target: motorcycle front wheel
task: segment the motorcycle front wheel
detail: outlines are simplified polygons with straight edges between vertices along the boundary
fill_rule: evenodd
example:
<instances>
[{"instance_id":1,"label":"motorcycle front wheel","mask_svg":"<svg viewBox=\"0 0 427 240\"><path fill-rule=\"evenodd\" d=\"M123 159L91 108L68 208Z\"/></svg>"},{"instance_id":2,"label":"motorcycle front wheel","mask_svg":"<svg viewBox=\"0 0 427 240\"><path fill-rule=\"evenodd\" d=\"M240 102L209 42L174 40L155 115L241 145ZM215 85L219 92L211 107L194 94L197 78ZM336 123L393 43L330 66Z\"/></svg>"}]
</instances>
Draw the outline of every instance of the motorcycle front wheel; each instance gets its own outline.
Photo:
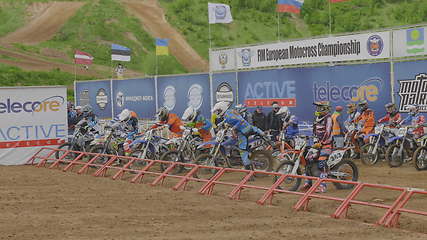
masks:
<instances>
[{"instance_id":1,"label":"motorcycle front wheel","mask_svg":"<svg viewBox=\"0 0 427 240\"><path fill-rule=\"evenodd\" d=\"M272 165L272 153L269 151L261 150L257 150L252 153L250 157L251 162L254 168L254 170L261 171L271 171Z\"/></svg>"},{"instance_id":2,"label":"motorcycle front wheel","mask_svg":"<svg viewBox=\"0 0 427 240\"><path fill-rule=\"evenodd\" d=\"M59 159L66 153L64 152L70 150L75 150L76 152L76 149L74 149L71 143L64 143L57 148L63 150L65 151L62 151L56 151L55 154L55 158L57 159ZM78 154L70 152L67 155L63 160L69 161L72 160L78 156Z\"/></svg>"},{"instance_id":3,"label":"motorcycle front wheel","mask_svg":"<svg viewBox=\"0 0 427 240\"><path fill-rule=\"evenodd\" d=\"M165 153L161 156L160 160L172 162L183 162L183 158L180 152L172 150ZM184 167L183 165L176 165L169 173L173 175L175 175L180 173L183 171ZM164 171L171 165L169 164L160 164L160 167L162 171Z\"/></svg>"},{"instance_id":4,"label":"motorcycle front wheel","mask_svg":"<svg viewBox=\"0 0 427 240\"><path fill-rule=\"evenodd\" d=\"M400 146L396 144L393 144L389 146L386 151L386 160L388 163L390 167L399 167L403 164L404 160L405 150L402 150L401 154L399 154L399 152Z\"/></svg>"},{"instance_id":5,"label":"motorcycle front wheel","mask_svg":"<svg viewBox=\"0 0 427 240\"><path fill-rule=\"evenodd\" d=\"M216 158L215 158L209 154L201 154L195 159L194 164L206 166L226 167L227 166L225 154L224 156L222 153L219 153ZM200 168L197 172L197 176L208 179L214 175L218 170L210 168Z\"/></svg>"},{"instance_id":6,"label":"motorcycle front wheel","mask_svg":"<svg viewBox=\"0 0 427 240\"><path fill-rule=\"evenodd\" d=\"M352 181L354 182L358 181L358 177L359 173L358 168L356 164L350 160L343 160L340 162L331 169L330 176L332 178L340 180ZM352 184L348 184L333 182L334 186L338 189L351 189L355 186Z\"/></svg>"},{"instance_id":7,"label":"motorcycle front wheel","mask_svg":"<svg viewBox=\"0 0 427 240\"><path fill-rule=\"evenodd\" d=\"M109 154L111 154L109 151L104 149L104 145L94 145L90 150L91 153ZM94 164L103 165L109 161L110 157L104 156L100 156L96 158L96 160L92 163ZM96 156L94 155L92 155L89 160Z\"/></svg>"},{"instance_id":8,"label":"motorcycle front wheel","mask_svg":"<svg viewBox=\"0 0 427 240\"><path fill-rule=\"evenodd\" d=\"M363 164L371 166L371 165L375 165L378 161L380 157L380 150L378 146L376 153L372 153L373 149L374 149L375 145L371 143L369 143L364 145L361 148L361 159Z\"/></svg>"},{"instance_id":9,"label":"motorcycle front wheel","mask_svg":"<svg viewBox=\"0 0 427 240\"><path fill-rule=\"evenodd\" d=\"M417 149L414 153L413 158L414 165L416 169L420 171L423 170L427 170L427 146L423 146L418 148Z\"/></svg>"},{"instance_id":10,"label":"motorcycle front wheel","mask_svg":"<svg viewBox=\"0 0 427 240\"><path fill-rule=\"evenodd\" d=\"M288 177L277 187L280 189L291 191L297 191L301 183L302 179L300 178L296 178ZM294 162L288 160L284 160L278 167L275 171L282 174L291 174L294 166ZM298 168L296 174L298 175L302 175L301 170L302 169ZM281 176L274 176L274 182L276 182L280 177Z\"/></svg>"}]
</instances>

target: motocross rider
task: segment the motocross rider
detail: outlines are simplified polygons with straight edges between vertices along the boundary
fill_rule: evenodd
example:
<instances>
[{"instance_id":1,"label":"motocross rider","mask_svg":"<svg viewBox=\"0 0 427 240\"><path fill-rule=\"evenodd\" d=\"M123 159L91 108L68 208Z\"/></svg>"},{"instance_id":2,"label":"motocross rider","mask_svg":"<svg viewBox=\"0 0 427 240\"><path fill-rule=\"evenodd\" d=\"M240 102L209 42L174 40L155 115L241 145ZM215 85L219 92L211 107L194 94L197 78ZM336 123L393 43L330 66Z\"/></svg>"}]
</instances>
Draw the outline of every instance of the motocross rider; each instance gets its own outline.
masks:
<instances>
[{"instance_id":1,"label":"motocross rider","mask_svg":"<svg viewBox=\"0 0 427 240\"><path fill-rule=\"evenodd\" d=\"M185 111L182 117L183 122L184 121L188 121L188 122L185 126L193 128L193 132L195 133L199 133L202 138L204 142L210 141L212 138L212 134L211 136L210 130L212 126L211 122L203 116L201 114L199 110L197 110L191 106L185 110Z\"/></svg>"},{"instance_id":2,"label":"motocross rider","mask_svg":"<svg viewBox=\"0 0 427 240\"><path fill-rule=\"evenodd\" d=\"M419 114L420 106L418 105L410 105L406 107L409 111L409 115L400 123L400 125L404 125L405 124L413 126L414 128L412 132L414 136L416 139L423 136L425 134L424 129L425 122L425 118L420 112Z\"/></svg>"},{"instance_id":3,"label":"motocross rider","mask_svg":"<svg viewBox=\"0 0 427 240\"><path fill-rule=\"evenodd\" d=\"M181 137L182 135L183 128L183 124L182 122L176 114L172 113L170 113L168 109L165 107L161 107L157 112L157 117L159 121L159 122L155 124L150 128L154 129L157 128L166 124L168 128L172 133L172 137Z\"/></svg>"},{"instance_id":4,"label":"motocross rider","mask_svg":"<svg viewBox=\"0 0 427 240\"><path fill-rule=\"evenodd\" d=\"M244 119L250 124L252 125L253 124L253 120L252 115L248 110L247 107L243 104L237 104L239 105L235 106L235 109L242 117Z\"/></svg>"},{"instance_id":5,"label":"motocross rider","mask_svg":"<svg viewBox=\"0 0 427 240\"><path fill-rule=\"evenodd\" d=\"M289 111L288 107L285 106L280 108L276 115L280 116L282 121L283 121L282 131L286 131L286 137L288 138L292 138L299 134L298 119L295 115L291 115L290 111Z\"/></svg>"},{"instance_id":6,"label":"motocross rider","mask_svg":"<svg viewBox=\"0 0 427 240\"><path fill-rule=\"evenodd\" d=\"M397 110L396 105L393 103L387 103L385 106L387 113L384 117L378 120L378 123L387 123L388 126L392 128L394 128L402 121L400 113Z\"/></svg>"}]
</instances>

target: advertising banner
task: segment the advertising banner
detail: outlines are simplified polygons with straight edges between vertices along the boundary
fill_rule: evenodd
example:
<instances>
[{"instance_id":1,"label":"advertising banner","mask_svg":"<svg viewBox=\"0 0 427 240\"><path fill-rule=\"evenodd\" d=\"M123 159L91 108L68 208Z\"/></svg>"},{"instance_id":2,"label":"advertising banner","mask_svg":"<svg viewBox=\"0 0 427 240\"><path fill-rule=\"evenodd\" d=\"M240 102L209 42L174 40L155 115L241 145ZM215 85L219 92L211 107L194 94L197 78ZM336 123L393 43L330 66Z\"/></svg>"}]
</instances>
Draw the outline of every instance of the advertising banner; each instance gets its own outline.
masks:
<instances>
[{"instance_id":1,"label":"advertising banner","mask_svg":"<svg viewBox=\"0 0 427 240\"><path fill-rule=\"evenodd\" d=\"M216 73L212 75L212 91L214 98L214 104L221 101L230 102L234 106L237 102L237 91L238 85L235 72L231 72L229 73Z\"/></svg>"},{"instance_id":2,"label":"advertising banner","mask_svg":"<svg viewBox=\"0 0 427 240\"><path fill-rule=\"evenodd\" d=\"M156 112L155 103L155 85L154 78L146 78L142 79L115 80L113 80L113 96L114 112L114 116L118 115L122 110L127 109L136 112L139 118L150 119L154 117Z\"/></svg>"},{"instance_id":3,"label":"advertising banner","mask_svg":"<svg viewBox=\"0 0 427 240\"><path fill-rule=\"evenodd\" d=\"M66 87L20 87L18 88L0 88L0 165L14 165L25 164L28 159L38 150L42 147L60 145L61 139L67 136L67 102Z\"/></svg>"},{"instance_id":4,"label":"advertising banner","mask_svg":"<svg viewBox=\"0 0 427 240\"><path fill-rule=\"evenodd\" d=\"M398 107L400 112L408 112L405 106L412 105L421 105L421 110L419 111L426 113L427 111L427 59L422 61L400 62L394 64L395 93L396 104Z\"/></svg>"},{"instance_id":5,"label":"advertising banner","mask_svg":"<svg viewBox=\"0 0 427 240\"><path fill-rule=\"evenodd\" d=\"M393 31L393 57L404 57L420 55L427 55L427 41L425 41L426 33L426 27L420 27L418 28L413 28Z\"/></svg>"},{"instance_id":6,"label":"advertising banner","mask_svg":"<svg viewBox=\"0 0 427 240\"><path fill-rule=\"evenodd\" d=\"M278 69L274 70L265 70L246 72L239 72L239 102L245 103L250 107L263 106L270 107L273 101L277 101L281 106L286 106L290 107L291 112L297 116L300 120L311 122L314 117L314 108L312 104L315 101L329 101L333 107L339 105L344 106L349 103L357 103L363 100L367 100L370 108L372 108L381 115L384 111L384 104L391 101L390 66L388 63L378 63L376 64L307 68ZM265 108L268 112L272 108Z\"/></svg>"},{"instance_id":7,"label":"advertising banner","mask_svg":"<svg viewBox=\"0 0 427 240\"><path fill-rule=\"evenodd\" d=\"M208 74L198 74L194 75L186 75L170 76L158 77L158 102L160 107L163 106L169 109L171 112L177 114L180 118L188 106L192 106L195 108L200 110L205 117L210 116L210 99L209 76Z\"/></svg>"},{"instance_id":8,"label":"advertising banner","mask_svg":"<svg viewBox=\"0 0 427 240\"><path fill-rule=\"evenodd\" d=\"M221 50L216 50L211 52L210 55L210 69L215 70L213 71L218 71L235 70L236 68L236 64L235 49L225 49Z\"/></svg>"},{"instance_id":9,"label":"advertising banner","mask_svg":"<svg viewBox=\"0 0 427 240\"><path fill-rule=\"evenodd\" d=\"M236 63L237 69L242 69L288 65L327 62L334 62L360 60L381 59L390 57L390 32L381 32L377 33L370 33L312 39L287 42L282 42L237 48L235 53L237 61ZM211 51L210 61L214 61L210 65L212 71L222 71L222 66L219 62L218 56L223 50L217 50L221 52ZM231 59L228 55L227 59Z\"/></svg>"},{"instance_id":10,"label":"advertising banner","mask_svg":"<svg viewBox=\"0 0 427 240\"><path fill-rule=\"evenodd\" d=\"M79 106L90 105L93 109L95 114L100 118L112 118L111 99L110 80L105 80L101 81L95 81L79 82L75 82L75 87L76 105Z\"/></svg>"}]
</instances>

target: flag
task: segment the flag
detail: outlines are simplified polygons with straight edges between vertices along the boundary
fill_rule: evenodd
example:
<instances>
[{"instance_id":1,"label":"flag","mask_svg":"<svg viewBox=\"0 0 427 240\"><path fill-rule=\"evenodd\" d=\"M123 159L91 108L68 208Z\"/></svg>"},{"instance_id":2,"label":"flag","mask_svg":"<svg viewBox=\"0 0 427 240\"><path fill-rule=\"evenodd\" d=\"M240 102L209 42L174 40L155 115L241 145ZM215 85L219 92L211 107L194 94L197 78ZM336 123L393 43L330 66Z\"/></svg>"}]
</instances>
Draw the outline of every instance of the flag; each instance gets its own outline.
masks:
<instances>
[{"instance_id":1,"label":"flag","mask_svg":"<svg viewBox=\"0 0 427 240\"><path fill-rule=\"evenodd\" d=\"M88 53L77 50L75 51L74 60L75 64L80 64L89 65L93 63L93 59L95 59L89 54Z\"/></svg>"},{"instance_id":2,"label":"flag","mask_svg":"<svg viewBox=\"0 0 427 240\"><path fill-rule=\"evenodd\" d=\"M222 23L230 23L233 21L231 13L230 6L225 4L209 3L208 4L208 8L209 24Z\"/></svg>"},{"instance_id":3,"label":"flag","mask_svg":"<svg viewBox=\"0 0 427 240\"><path fill-rule=\"evenodd\" d=\"M122 61L129 62L131 59L131 49L128 48L120 45L114 44L112 44L111 48L112 52L111 59L114 61Z\"/></svg>"},{"instance_id":4,"label":"flag","mask_svg":"<svg viewBox=\"0 0 427 240\"><path fill-rule=\"evenodd\" d=\"M416 54L423 53L424 51L424 28L416 28L412 29L407 29L406 32L406 37L407 53L412 54Z\"/></svg>"},{"instance_id":5,"label":"flag","mask_svg":"<svg viewBox=\"0 0 427 240\"><path fill-rule=\"evenodd\" d=\"M338 2L349 1L347 0L328 0L332 3L336 3Z\"/></svg>"},{"instance_id":6,"label":"flag","mask_svg":"<svg viewBox=\"0 0 427 240\"><path fill-rule=\"evenodd\" d=\"M278 0L277 2L277 6L276 11L279 12L287 12L296 13L300 13L300 10L304 2L304 0Z\"/></svg>"},{"instance_id":7,"label":"flag","mask_svg":"<svg viewBox=\"0 0 427 240\"><path fill-rule=\"evenodd\" d=\"M156 38L156 55L169 55L168 46L169 39L166 39Z\"/></svg>"}]
</instances>

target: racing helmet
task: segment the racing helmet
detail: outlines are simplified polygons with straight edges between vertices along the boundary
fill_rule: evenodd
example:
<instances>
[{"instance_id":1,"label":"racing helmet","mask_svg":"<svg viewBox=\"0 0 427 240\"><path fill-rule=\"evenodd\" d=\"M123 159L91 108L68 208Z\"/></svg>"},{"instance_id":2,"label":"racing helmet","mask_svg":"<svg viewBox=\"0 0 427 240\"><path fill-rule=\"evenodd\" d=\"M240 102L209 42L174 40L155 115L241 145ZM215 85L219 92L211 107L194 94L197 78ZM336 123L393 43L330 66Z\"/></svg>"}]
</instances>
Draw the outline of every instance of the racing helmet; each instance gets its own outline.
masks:
<instances>
[{"instance_id":1,"label":"racing helmet","mask_svg":"<svg viewBox=\"0 0 427 240\"><path fill-rule=\"evenodd\" d=\"M156 114L159 120L162 121L167 121L168 119L169 114L169 110L165 107L161 107L157 112L157 114Z\"/></svg>"},{"instance_id":2,"label":"racing helmet","mask_svg":"<svg viewBox=\"0 0 427 240\"><path fill-rule=\"evenodd\" d=\"M240 114L247 112L247 107L243 104L239 104L235 106L235 110Z\"/></svg>"},{"instance_id":3,"label":"racing helmet","mask_svg":"<svg viewBox=\"0 0 427 240\"><path fill-rule=\"evenodd\" d=\"M330 112L331 106L330 108L330 103L327 101L317 101L319 102L315 102L312 104L316 106L316 109L315 116L319 117L320 116L324 116Z\"/></svg>"},{"instance_id":4,"label":"racing helmet","mask_svg":"<svg viewBox=\"0 0 427 240\"><path fill-rule=\"evenodd\" d=\"M218 115L216 116L222 117L228 109L229 107L229 103L222 101L217 103L213 106L212 113Z\"/></svg>"},{"instance_id":5,"label":"racing helmet","mask_svg":"<svg viewBox=\"0 0 427 240\"><path fill-rule=\"evenodd\" d=\"M182 118L182 120L191 122L195 120L198 114L198 112L194 107L190 106L184 111Z\"/></svg>"},{"instance_id":6,"label":"racing helmet","mask_svg":"<svg viewBox=\"0 0 427 240\"><path fill-rule=\"evenodd\" d=\"M419 106L417 105L410 105L406 106L406 109L409 110L409 114L413 116L417 114L419 111Z\"/></svg>"},{"instance_id":7,"label":"racing helmet","mask_svg":"<svg viewBox=\"0 0 427 240\"><path fill-rule=\"evenodd\" d=\"M396 105L393 103L387 103L386 105L385 103L385 108L388 114L389 113L394 113L396 110Z\"/></svg>"},{"instance_id":8,"label":"racing helmet","mask_svg":"<svg viewBox=\"0 0 427 240\"><path fill-rule=\"evenodd\" d=\"M82 111L85 116L87 116L92 113L93 113L93 110L91 106L89 105L85 105L84 107L83 105Z\"/></svg>"},{"instance_id":9,"label":"racing helmet","mask_svg":"<svg viewBox=\"0 0 427 240\"><path fill-rule=\"evenodd\" d=\"M358 103L360 104L358 104L362 112L368 109L368 102L365 100L363 100Z\"/></svg>"},{"instance_id":10,"label":"racing helmet","mask_svg":"<svg viewBox=\"0 0 427 240\"><path fill-rule=\"evenodd\" d=\"M127 109L124 109L119 115L119 121L124 122L128 121L131 117L131 111Z\"/></svg>"},{"instance_id":11,"label":"racing helmet","mask_svg":"<svg viewBox=\"0 0 427 240\"><path fill-rule=\"evenodd\" d=\"M280 117L285 118L289 116L290 114L288 107L284 106L283 107L282 106L276 114L277 115L282 116Z\"/></svg>"},{"instance_id":12,"label":"racing helmet","mask_svg":"<svg viewBox=\"0 0 427 240\"><path fill-rule=\"evenodd\" d=\"M350 103L346 105L347 109L347 113L349 114L353 114L352 113L356 112L357 108L357 105L354 103Z\"/></svg>"}]
</instances>

